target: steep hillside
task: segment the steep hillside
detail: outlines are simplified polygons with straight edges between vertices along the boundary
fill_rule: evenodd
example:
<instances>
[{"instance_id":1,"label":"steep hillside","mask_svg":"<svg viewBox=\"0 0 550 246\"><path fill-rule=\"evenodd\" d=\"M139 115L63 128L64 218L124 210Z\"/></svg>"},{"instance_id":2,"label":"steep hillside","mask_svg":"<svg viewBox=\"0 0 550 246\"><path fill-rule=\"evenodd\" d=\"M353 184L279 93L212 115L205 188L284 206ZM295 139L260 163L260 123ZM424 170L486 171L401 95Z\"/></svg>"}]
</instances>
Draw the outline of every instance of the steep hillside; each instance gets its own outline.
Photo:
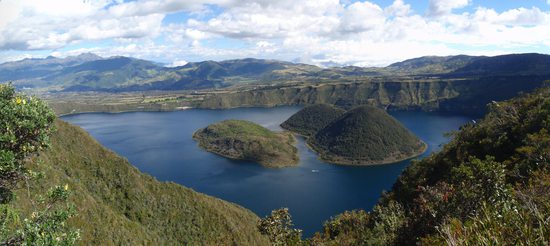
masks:
<instances>
[{"instance_id":1,"label":"steep hillside","mask_svg":"<svg viewBox=\"0 0 550 246\"><path fill-rule=\"evenodd\" d=\"M19 61L7 62L0 65L0 81L10 81L22 79L26 79L28 80L45 76L54 72L59 71L66 67L79 65L86 62L98 60L103 58L90 53L84 53L77 56L71 56L64 58L58 58L50 56L42 59L38 58L30 59L24 59Z\"/></svg>"},{"instance_id":2,"label":"steep hillside","mask_svg":"<svg viewBox=\"0 0 550 246\"><path fill-rule=\"evenodd\" d=\"M193 134L193 138L199 142L199 146L211 152L230 158L235 159L255 161L266 167L278 168L283 167L294 166L298 164L298 152L295 146L295 140L291 133L285 132L273 132L263 127L252 122L241 120L225 120L208 126L198 130Z\"/></svg>"},{"instance_id":3,"label":"steep hillside","mask_svg":"<svg viewBox=\"0 0 550 246\"><path fill-rule=\"evenodd\" d=\"M90 54L84 54L77 57L70 57L63 59L50 57L45 59L28 59L20 61L0 64L0 82L13 81L15 86L22 88L30 88L40 91L69 91L73 92L94 91L121 92L155 90L192 90L224 87L236 84L266 82L270 83L275 80L291 80L298 76L306 76L312 71L321 70L315 66L272 60L266 60L249 58L236 60L192 62L180 67L168 68L150 61L126 57L115 57L103 58Z\"/></svg>"},{"instance_id":4,"label":"steep hillside","mask_svg":"<svg viewBox=\"0 0 550 246\"><path fill-rule=\"evenodd\" d=\"M311 136L323 128L341 115L345 112L345 110L326 104L316 104L314 105L306 106L306 107L291 116L291 117L281 124L281 127L287 130L306 136Z\"/></svg>"},{"instance_id":5,"label":"steep hillside","mask_svg":"<svg viewBox=\"0 0 550 246\"><path fill-rule=\"evenodd\" d=\"M409 81L370 81L351 83L336 83L305 86L301 85L293 86L283 86L231 92L220 94L209 94L201 101L197 103L196 107L211 108L223 108L261 106L292 105L303 104L316 104L323 103L336 105L345 108L350 108L358 105L367 104L389 109L439 111L482 115L486 109L486 104L492 101L505 100L516 96L521 92L530 92L537 88L550 85L544 81L550 79L550 76L505 76L471 79L427 80Z\"/></svg>"},{"instance_id":6,"label":"steep hillside","mask_svg":"<svg viewBox=\"0 0 550 246\"><path fill-rule=\"evenodd\" d=\"M452 80L475 80L482 78L503 79L498 77L521 76L534 77L541 76L550 77L550 56L541 54L515 54L491 57L464 56L466 55L440 57L434 56L415 58L392 64L386 67L347 67L321 68L316 66L282 61L247 58L235 60L192 62L184 66L169 68L153 62L127 57L118 57L102 58L92 54L83 54L76 57L70 57L62 59L51 57L44 59L27 59L20 61L0 64L0 82L13 81L18 88L33 88L38 91L99 91L118 92L160 90L192 90L217 88L235 85L269 85L300 82L317 83L369 81L371 79L377 79L384 82L397 82L396 80L411 82L438 82L429 80L436 78L456 83Z\"/></svg>"},{"instance_id":7,"label":"steep hillside","mask_svg":"<svg viewBox=\"0 0 550 246\"><path fill-rule=\"evenodd\" d=\"M456 56L428 56L406 60L401 62L394 63L385 68L394 72L406 73L411 74L440 74L453 72L466 66L476 61L485 58L483 57L470 56L462 55Z\"/></svg>"},{"instance_id":8,"label":"steep hillside","mask_svg":"<svg viewBox=\"0 0 550 246\"><path fill-rule=\"evenodd\" d=\"M325 223L324 230L312 239L314 245L414 245L418 243L425 245L545 245L550 239L550 157L550 89L542 89L509 101L492 103L490 110L483 120L466 125L453 135L453 139L440 151L420 161L414 162L400 176L390 192L384 195L372 212L356 211L346 212Z\"/></svg>"},{"instance_id":9,"label":"steep hillside","mask_svg":"<svg viewBox=\"0 0 550 246\"><path fill-rule=\"evenodd\" d=\"M526 75L546 75L550 74L550 56L542 54L531 53L527 54L513 54L490 57L486 57L482 59L477 59L452 73L455 76L501 76L505 75L509 76Z\"/></svg>"},{"instance_id":10,"label":"steep hillside","mask_svg":"<svg viewBox=\"0 0 550 246\"><path fill-rule=\"evenodd\" d=\"M51 148L33 160L30 169L44 172L44 177L30 184L32 194L46 189L54 185L67 184L72 192L70 200L77 205L78 215L70 221L70 225L81 229L81 244L92 245L167 245L172 244L197 245L267 245L267 241L257 232L256 225L258 217L248 210L234 204L201 194L177 184L160 182L149 176L141 173L126 160L101 146L83 130L62 121L56 122L57 132L52 137ZM21 190L18 195L18 206L24 211L32 210L25 190Z\"/></svg>"},{"instance_id":11,"label":"steep hillside","mask_svg":"<svg viewBox=\"0 0 550 246\"><path fill-rule=\"evenodd\" d=\"M308 144L319 153L321 159L332 163L361 165L391 163L416 156L424 152L426 148L426 145L394 118L382 110L371 106L360 106L348 111L319 131L312 137L308 139Z\"/></svg>"},{"instance_id":12,"label":"steep hillside","mask_svg":"<svg viewBox=\"0 0 550 246\"><path fill-rule=\"evenodd\" d=\"M148 61L124 57L113 57L109 58L87 62L79 65L66 68L59 72L50 75L43 78L46 81L58 81L55 83L64 83L64 91L76 91L97 90L121 87L143 82L161 76L167 76L160 66Z\"/></svg>"},{"instance_id":13,"label":"steep hillside","mask_svg":"<svg viewBox=\"0 0 550 246\"><path fill-rule=\"evenodd\" d=\"M282 70L294 65L292 63L273 60L263 60L259 59L247 58L248 59L230 60L220 62L229 72L229 76L250 76L263 77L272 72L278 70Z\"/></svg>"}]
</instances>

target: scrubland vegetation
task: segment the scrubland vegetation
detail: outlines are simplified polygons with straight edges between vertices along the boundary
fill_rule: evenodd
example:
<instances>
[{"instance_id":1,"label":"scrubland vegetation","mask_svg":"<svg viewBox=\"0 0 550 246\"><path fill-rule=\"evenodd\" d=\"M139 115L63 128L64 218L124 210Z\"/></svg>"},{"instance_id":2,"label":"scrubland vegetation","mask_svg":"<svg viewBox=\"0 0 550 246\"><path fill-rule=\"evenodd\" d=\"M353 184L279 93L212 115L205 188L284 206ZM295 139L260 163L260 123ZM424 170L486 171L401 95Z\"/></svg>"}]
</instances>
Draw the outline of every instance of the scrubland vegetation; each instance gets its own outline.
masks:
<instances>
[{"instance_id":1,"label":"scrubland vegetation","mask_svg":"<svg viewBox=\"0 0 550 246\"><path fill-rule=\"evenodd\" d=\"M407 245L419 243L427 245L546 245L550 240L550 158L550 89L542 89L505 102L495 102L491 104L488 114L480 121L463 126L460 130L452 134L453 138L442 150L410 165L398 179L390 192L384 194L371 212L359 210L346 212L336 216L325 223L323 230L310 239L298 242L286 241L296 245ZM287 230L296 230L290 226Z\"/></svg>"}]
</instances>

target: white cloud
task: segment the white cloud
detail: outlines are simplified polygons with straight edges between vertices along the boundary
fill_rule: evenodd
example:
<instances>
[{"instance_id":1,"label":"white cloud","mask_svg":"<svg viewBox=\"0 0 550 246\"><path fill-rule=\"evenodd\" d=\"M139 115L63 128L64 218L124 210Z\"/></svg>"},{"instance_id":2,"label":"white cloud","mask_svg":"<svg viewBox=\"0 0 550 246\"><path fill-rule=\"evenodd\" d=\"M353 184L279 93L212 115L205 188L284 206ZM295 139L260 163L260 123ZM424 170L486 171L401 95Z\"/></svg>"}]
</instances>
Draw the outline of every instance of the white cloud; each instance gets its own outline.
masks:
<instances>
[{"instance_id":1,"label":"white cloud","mask_svg":"<svg viewBox=\"0 0 550 246\"><path fill-rule=\"evenodd\" d=\"M548 17L539 9L535 7L530 9L522 8L514 9L506 11L500 14L496 14L493 18L493 22L506 25L536 25L544 23Z\"/></svg>"},{"instance_id":2,"label":"white cloud","mask_svg":"<svg viewBox=\"0 0 550 246\"><path fill-rule=\"evenodd\" d=\"M176 60L174 61L168 65L166 66L169 67L177 67L186 65L188 62L184 60Z\"/></svg>"},{"instance_id":3,"label":"white cloud","mask_svg":"<svg viewBox=\"0 0 550 246\"><path fill-rule=\"evenodd\" d=\"M347 7L342 16L341 21L341 30L345 32L349 32L353 33L362 32L374 29L384 24L385 20L384 12L381 7L375 4L368 2L355 2Z\"/></svg>"},{"instance_id":4,"label":"white cloud","mask_svg":"<svg viewBox=\"0 0 550 246\"><path fill-rule=\"evenodd\" d=\"M4 13L4 5L8 6L11 13L17 13L14 18L11 14L9 20L5 21L3 26L0 26L0 49L53 49L63 47L69 44L83 40L97 40L113 38L120 38L131 39L147 37L153 37L159 33L164 14L152 14L140 16L130 16L118 17L112 16L105 8L114 1L84 1L64 0L52 2L37 0L19 1L18 4L13 4L13 0L6 1L0 1L0 15Z\"/></svg>"},{"instance_id":5,"label":"white cloud","mask_svg":"<svg viewBox=\"0 0 550 246\"><path fill-rule=\"evenodd\" d=\"M391 16L396 16L401 17L409 15L409 14L411 11L411 7L409 4L405 4L403 0L395 0L390 6L384 9L385 14Z\"/></svg>"},{"instance_id":6,"label":"white cloud","mask_svg":"<svg viewBox=\"0 0 550 246\"><path fill-rule=\"evenodd\" d=\"M550 12L536 8L520 8L498 11L484 6L466 11L460 9L469 5L472 0L431 0L425 15L415 13L408 1L394 0L391 5L385 6L366 1L345 3L337 0L245 0L142 0L127 2L116 0L85 1L59 0L64 4L72 4L75 11L39 0L0 0L0 50L51 50L93 40L112 40L113 45L64 51L63 54L79 51L91 51L103 56L124 55L161 61L170 64L180 61L253 57L293 60L318 64L325 62L361 65L383 65L396 61L423 55L447 55L465 53L471 54L485 50L488 55L512 49L533 51L534 47L550 47ZM192 18L180 23L162 24L166 15L184 11ZM212 9L209 4L219 6Z\"/></svg>"},{"instance_id":7,"label":"white cloud","mask_svg":"<svg viewBox=\"0 0 550 246\"><path fill-rule=\"evenodd\" d=\"M315 1L311 0L299 1L293 1L285 0L283 1L246 1L240 4L236 4L223 13L205 22L194 20L188 22L189 26L202 31L222 36L240 39L253 38L278 38L295 35L302 35L299 33L317 33L330 32L339 22L336 13L342 9L338 1L334 0L321 0Z\"/></svg>"},{"instance_id":8,"label":"white cloud","mask_svg":"<svg viewBox=\"0 0 550 246\"><path fill-rule=\"evenodd\" d=\"M0 55L0 63L15 61L16 61L28 58L35 58L37 57L27 53L22 53L24 54L10 55Z\"/></svg>"},{"instance_id":9,"label":"white cloud","mask_svg":"<svg viewBox=\"0 0 550 246\"><path fill-rule=\"evenodd\" d=\"M277 51L278 49L276 45L276 44L266 41L259 41L257 42L256 43L256 49L259 51L266 53L273 53Z\"/></svg>"},{"instance_id":10,"label":"white cloud","mask_svg":"<svg viewBox=\"0 0 550 246\"><path fill-rule=\"evenodd\" d=\"M136 1L128 2L116 5L108 9L108 12L114 16L120 17L123 16L141 16L153 14L165 13L169 13L176 12L184 10L197 10L201 9L204 4L220 4L226 1L206 0L143 0L141 1Z\"/></svg>"},{"instance_id":11,"label":"white cloud","mask_svg":"<svg viewBox=\"0 0 550 246\"><path fill-rule=\"evenodd\" d=\"M462 8L466 6L470 3L471 0L430 0L429 3L428 15L437 17L438 16L447 15L445 14L450 14L453 9L457 9Z\"/></svg>"}]
</instances>

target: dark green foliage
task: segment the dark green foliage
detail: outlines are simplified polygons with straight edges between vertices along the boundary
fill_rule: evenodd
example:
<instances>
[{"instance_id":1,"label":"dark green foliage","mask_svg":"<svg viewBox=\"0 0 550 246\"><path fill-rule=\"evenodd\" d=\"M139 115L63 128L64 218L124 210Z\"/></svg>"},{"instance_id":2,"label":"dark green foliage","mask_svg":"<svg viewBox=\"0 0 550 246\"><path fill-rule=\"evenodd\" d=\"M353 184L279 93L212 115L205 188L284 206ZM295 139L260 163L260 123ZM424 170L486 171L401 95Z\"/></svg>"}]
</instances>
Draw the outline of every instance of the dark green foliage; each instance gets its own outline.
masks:
<instances>
[{"instance_id":1,"label":"dark green foliage","mask_svg":"<svg viewBox=\"0 0 550 246\"><path fill-rule=\"evenodd\" d=\"M316 233L310 241L315 245L390 245L398 243L396 236L399 229L403 226L406 221L404 210L400 204L395 202L391 202L386 206L376 205L370 214L362 210L351 211L347 211L331 219L324 224L323 229L323 233Z\"/></svg>"},{"instance_id":2,"label":"dark green foliage","mask_svg":"<svg viewBox=\"0 0 550 246\"><path fill-rule=\"evenodd\" d=\"M419 163L408 168L395 184L394 189L399 196L407 198L413 195L414 191L408 191L405 187L415 187L421 185L432 185L441 180L449 178L450 172L453 167L468 160L472 157L484 159L488 156L494 157L495 161L503 163L507 168L507 178L510 182L523 179L532 170L538 168L547 168L544 164L550 159L548 155L550 147L548 141L548 131L550 127L550 100L548 94L549 89L542 89L535 93L507 102L491 103L490 111L481 123L465 125L459 132L455 133L452 141L444 147L443 151L433 155Z\"/></svg>"},{"instance_id":3,"label":"dark green foliage","mask_svg":"<svg viewBox=\"0 0 550 246\"><path fill-rule=\"evenodd\" d=\"M454 218L449 220L442 225L438 231L438 234L424 238L423 241L432 244L444 242L449 245L473 245L486 244L490 243L496 245L541 245L550 241L550 195L550 176L547 171L535 171L532 174L528 184L519 186L513 193L513 197L505 202L493 203L484 202L478 206L480 209L476 216L465 221Z\"/></svg>"},{"instance_id":4,"label":"dark green foliage","mask_svg":"<svg viewBox=\"0 0 550 246\"><path fill-rule=\"evenodd\" d=\"M430 222L419 218L423 215L416 210L416 216L411 217L411 225L407 227L406 232L415 235L422 235L434 233L433 227L449 217L465 220L480 210L479 204L483 201L492 206L499 206L503 203L509 203L512 196L511 187L517 182L526 182L534 170L548 170L548 155L550 148L550 142L547 133L550 128L550 100L548 88L535 93L509 102L493 103L490 107L490 111L482 122L465 126L455 135L453 140L444 147L443 151L408 168L394 186L392 197L404 203L408 203L412 200L421 201L426 195L426 191L433 193L432 197L443 194L450 199L445 208L436 209L439 215Z\"/></svg>"},{"instance_id":5,"label":"dark green foliage","mask_svg":"<svg viewBox=\"0 0 550 246\"><path fill-rule=\"evenodd\" d=\"M280 208L282 209L273 210L271 215L267 216L259 221L258 226L259 231L264 235L268 236L273 246L274 245L280 246L295 245L301 245L301 230L295 229L293 228L293 224L291 216L287 208Z\"/></svg>"},{"instance_id":6,"label":"dark green foliage","mask_svg":"<svg viewBox=\"0 0 550 246\"><path fill-rule=\"evenodd\" d=\"M308 139L308 143L320 154L321 158L331 162L347 164L371 164L393 162L415 156L421 153L425 150L425 145L413 134L395 119L384 111L374 107L365 105L350 110L319 131L312 137Z\"/></svg>"},{"instance_id":7,"label":"dark green foliage","mask_svg":"<svg viewBox=\"0 0 550 246\"><path fill-rule=\"evenodd\" d=\"M313 105L307 106L291 116L291 117L281 124L281 127L287 130L306 136L311 136L323 128L343 114L345 110L326 104L315 104Z\"/></svg>"},{"instance_id":8,"label":"dark green foliage","mask_svg":"<svg viewBox=\"0 0 550 246\"><path fill-rule=\"evenodd\" d=\"M193 138L199 142L199 146L207 150L229 158L255 161L267 167L284 167L297 165L298 161L298 151L294 145L295 140L291 133L286 132L276 133L252 122L240 120L226 120L208 126L195 132Z\"/></svg>"},{"instance_id":9,"label":"dark green foliage","mask_svg":"<svg viewBox=\"0 0 550 246\"><path fill-rule=\"evenodd\" d=\"M366 240L365 236L369 229L370 220L369 219L369 214L362 210L355 210L353 211L346 211L329 220L324 224L322 233L317 233L312 237L311 242L315 245L330 242L330 245L351 245Z\"/></svg>"},{"instance_id":10,"label":"dark green foliage","mask_svg":"<svg viewBox=\"0 0 550 246\"><path fill-rule=\"evenodd\" d=\"M507 102L496 102L490 105L490 111L480 122L462 127L459 132L454 133L454 138L438 153L410 165L399 178L391 192L385 195L374 210L363 219L366 226L360 226L337 237L351 241L350 245L373 244L414 244L420 242L425 245L540 245L550 241L550 156L550 89L543 89ZM325 233L318 235L319 244L329 245L338 241L330 237L330 232L339 230L325 226ZM380 230L374 221L381 225L395 225L382 227L389 229ZM386 238L380 242L377 238Z\"/></svg>"}]
</instances>

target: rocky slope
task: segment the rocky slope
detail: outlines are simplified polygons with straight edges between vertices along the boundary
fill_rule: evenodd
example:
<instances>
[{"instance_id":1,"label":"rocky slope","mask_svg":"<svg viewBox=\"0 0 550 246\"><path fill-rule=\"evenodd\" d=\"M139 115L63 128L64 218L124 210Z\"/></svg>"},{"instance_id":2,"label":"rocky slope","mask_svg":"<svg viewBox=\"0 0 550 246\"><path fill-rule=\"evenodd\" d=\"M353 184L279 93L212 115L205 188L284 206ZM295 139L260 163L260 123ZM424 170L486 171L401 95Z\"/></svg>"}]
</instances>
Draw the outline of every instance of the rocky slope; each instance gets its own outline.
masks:
<instances>
[{"instance_id":1,"label":"rocky slope","mask_svg":"<svg viewBox=\"0 0 550 246\"><path fill-rule=\"evenodd\" d=\"M470 79L419 79L411 81L403 81L399 79L369 80L361 82L345 83L335 83L312 85L281 86L206 95L203 101L197 102L195 106L205 108L225 108L240 107L315 104L323 103L337 105L341 107L348 108L359 105L367 104L391 110L419 110L474 114L480 115L485 112L487 102L509 99L517 95L521 92L529 92L537 88L549 85L545 80L550 78L542 76L503 76L501 77L489 77Z\"/></svg>"}]
</instances>

